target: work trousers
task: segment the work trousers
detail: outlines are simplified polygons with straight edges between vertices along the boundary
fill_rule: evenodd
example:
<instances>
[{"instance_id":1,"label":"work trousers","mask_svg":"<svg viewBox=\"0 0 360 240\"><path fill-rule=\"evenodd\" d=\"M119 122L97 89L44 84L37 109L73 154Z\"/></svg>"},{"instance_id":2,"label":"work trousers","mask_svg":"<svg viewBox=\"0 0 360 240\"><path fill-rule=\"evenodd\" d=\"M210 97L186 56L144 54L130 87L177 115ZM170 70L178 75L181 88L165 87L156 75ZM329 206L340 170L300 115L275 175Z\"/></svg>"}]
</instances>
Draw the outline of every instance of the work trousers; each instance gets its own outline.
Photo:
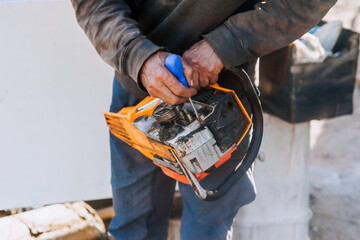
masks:
<instances>
[{"instance_id":1,"label":"work trousers","mask_svg":"<svg viewBox=\"0 0 360 240\"><path fill-rule=\"evenodd\" d=\"M110 224L110 232L116 240L124 239L129 240L146 239L163 240L167 239L169 216L175 188L175 180L168 177L149 159L111 134L110 135L111 157L111 180L113 196L113 204L116 213ZM181 226L181 240L212 240L231 239L231 227L235 216L239 208L255 200L255 187L252 174L252 169L249 169L236 185L223 197L214 201L204 201L199 199L188 184L179 183L179 188L183 201L183 208ZM113 85L113 94L110 112L118 112L121 108L135 105L141 100L127 93L121 86L115 78ZM212 188L223 179L225 174L218 172L208 180L204 178L205 187Z\"/></svg>"}]
</instances>

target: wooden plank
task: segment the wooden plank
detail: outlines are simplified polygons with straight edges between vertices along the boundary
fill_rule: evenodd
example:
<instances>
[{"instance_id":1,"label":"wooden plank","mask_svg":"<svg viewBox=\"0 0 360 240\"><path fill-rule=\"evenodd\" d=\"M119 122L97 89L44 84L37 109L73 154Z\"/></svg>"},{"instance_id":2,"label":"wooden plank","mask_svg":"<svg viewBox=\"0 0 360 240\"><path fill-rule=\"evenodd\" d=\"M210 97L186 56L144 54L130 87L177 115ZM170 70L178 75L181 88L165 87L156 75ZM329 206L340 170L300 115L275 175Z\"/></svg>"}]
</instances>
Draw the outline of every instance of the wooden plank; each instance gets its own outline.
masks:
<instances>
[{"instance_id":1,"label":"wooden plank","mask_svg":"<svg viewBox=\"0 0 360 240\"><path fill-rule=\"evenodd\" d=\"M96 211L87 204L81 201L78 202L52 205L45 207L2 218L0 220L0 240L11 240L15 239L20 240L30 240L35 239L39 240L46 239L78 240L93 239L102 236L106 232L105 227L101 219L97 214Z\"/></svg>"}]
</instances>

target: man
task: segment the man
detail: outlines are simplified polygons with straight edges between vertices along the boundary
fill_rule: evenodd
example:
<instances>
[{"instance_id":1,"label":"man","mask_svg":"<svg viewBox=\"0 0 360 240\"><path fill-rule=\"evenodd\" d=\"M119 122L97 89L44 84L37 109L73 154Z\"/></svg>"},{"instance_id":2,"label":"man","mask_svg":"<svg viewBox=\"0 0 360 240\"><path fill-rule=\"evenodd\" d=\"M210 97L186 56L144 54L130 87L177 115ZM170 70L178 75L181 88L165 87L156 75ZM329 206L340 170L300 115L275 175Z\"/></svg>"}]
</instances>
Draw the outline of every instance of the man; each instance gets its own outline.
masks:
<instances>
[{"instance_id":1,"label":"man","mask_svg":"<svg viewBox=\"0 0 360 240\"><path fill-rule=\"evenodd\" d=\"M102 58L116 70L111 111L116 112L126 106L134 105L148 94L161 99L171 105L183 102L189 97L194 95L199 89L217 81L219 72L224 68L241 67L252 73L256 59L288 44L302 35L319 22L336 0L285 0L281 1L235 0L137 0L130 1L119 0L72 0L79 23ZM116 214L110 225L110 232L117 239L166 239L169 214L175 184L173 180L163 175L160 170L141 154L111 135L111 149L113 200ZM255 193L251 168L224 197L216 201L208 202L199 200L188 185L180 184L180 189L184 202L181 235L182 239L226 239L230 237L232 222L239 208L255 199ZM242 158L246 147L246 142L234 155L229 163L201 182L209 188L215 188ZM171 53L179 54L182 58L186 78L190 87L185 89L164 66L164 59Z\"/></svg>"}]
</instances>

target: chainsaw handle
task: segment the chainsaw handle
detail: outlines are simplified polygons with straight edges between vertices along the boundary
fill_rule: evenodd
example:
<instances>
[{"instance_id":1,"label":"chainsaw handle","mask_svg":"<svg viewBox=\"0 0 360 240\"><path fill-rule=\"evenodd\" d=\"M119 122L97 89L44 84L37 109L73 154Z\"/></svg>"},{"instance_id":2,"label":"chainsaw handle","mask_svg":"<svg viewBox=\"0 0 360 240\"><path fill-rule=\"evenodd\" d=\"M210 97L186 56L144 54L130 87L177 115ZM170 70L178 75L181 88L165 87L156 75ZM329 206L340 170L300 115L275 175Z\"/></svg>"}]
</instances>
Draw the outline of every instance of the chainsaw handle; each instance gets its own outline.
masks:
<instances>
[{"instance_id":1,"label":"chainsaw handle","mask_svg":"<svg viewBox=\"0 0 360 240\"><path fill-rule=\"evenodd\" d=\"M178 55L174 54L171 54L167 56L165 60L165 65L168 70L176 77L181 84L188 88L189 87L186 79L184 75L184 71L181 59Z\"/></svg>"},{"instance_id":2,"label":"chainsaw handle","mask_svg":"<svg viewBox=\"0 0 360 240\"><path fill-rule=\"evenodd\" d=\"M240 83L244 91L246 97L249 101L252 113L253 131L251 141L246 155L242 161L237 165L235 169L220 185L217 189L210 191L206 190L206 197L201 199L205 200L210 201L218 199L228 192L231 188L231 187L235 185L251 166L255 160L259 151L262 139L263 133L263 118L262 109L258 95L260 94L256 88L246 72L242 69L230 68L231 72L239 76L243 80Z\"/></svg>"}]
</instances>

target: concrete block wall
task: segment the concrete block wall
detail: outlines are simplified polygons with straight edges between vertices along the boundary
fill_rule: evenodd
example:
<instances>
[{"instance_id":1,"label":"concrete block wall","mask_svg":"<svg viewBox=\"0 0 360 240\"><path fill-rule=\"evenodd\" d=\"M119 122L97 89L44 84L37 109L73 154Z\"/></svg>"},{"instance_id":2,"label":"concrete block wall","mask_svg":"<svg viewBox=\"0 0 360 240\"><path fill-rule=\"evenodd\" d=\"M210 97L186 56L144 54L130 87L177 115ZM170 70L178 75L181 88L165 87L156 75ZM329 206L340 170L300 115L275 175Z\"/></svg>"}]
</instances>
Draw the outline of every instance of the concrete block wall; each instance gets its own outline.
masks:
<instances>
[{"instance_id":1,"label":"concrete block wall","mask_svg":"<svg viewBox=\"0 0 360 240\"><path fill-rule=\"evenodd\" d=\"M310 131L310 123L290 124L285 122L276 117L265 114L264 137L260 152L260 159L258 159L255 166L254 175L257 188L257 198L253 203L240 209L236 218L234 225L234 239L239 240L304 240L308 239L308 222L311 217L311 212L309 208L309 192L308 171Z\"/></svg>"}]
</instances>

